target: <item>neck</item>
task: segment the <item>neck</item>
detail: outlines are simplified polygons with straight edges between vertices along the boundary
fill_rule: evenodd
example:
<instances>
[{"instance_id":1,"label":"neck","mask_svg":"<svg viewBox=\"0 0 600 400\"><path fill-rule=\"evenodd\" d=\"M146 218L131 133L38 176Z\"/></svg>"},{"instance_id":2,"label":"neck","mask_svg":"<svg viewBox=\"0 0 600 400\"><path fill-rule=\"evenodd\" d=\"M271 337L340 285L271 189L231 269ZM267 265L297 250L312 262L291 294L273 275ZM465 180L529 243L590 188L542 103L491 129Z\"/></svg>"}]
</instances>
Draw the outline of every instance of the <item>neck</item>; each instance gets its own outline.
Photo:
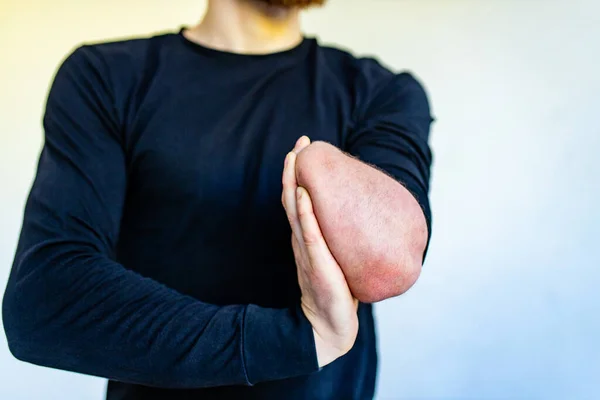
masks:
<instances>
[{"instance_id":1,"label":"neck","mask_svg":"<svg viewBox=\"0 0 600 400\"><path fill-rule=\"evenodd\" d=\"M300 29L299 12L298 8L270 6L262 2L254 0L209 0L206 14L199 24L184 31L184 35L190 40L205 46L218 50L243 54L266 54L288 50L298 45L302 40L302 34Z\"/></svg>"}]
</instances>

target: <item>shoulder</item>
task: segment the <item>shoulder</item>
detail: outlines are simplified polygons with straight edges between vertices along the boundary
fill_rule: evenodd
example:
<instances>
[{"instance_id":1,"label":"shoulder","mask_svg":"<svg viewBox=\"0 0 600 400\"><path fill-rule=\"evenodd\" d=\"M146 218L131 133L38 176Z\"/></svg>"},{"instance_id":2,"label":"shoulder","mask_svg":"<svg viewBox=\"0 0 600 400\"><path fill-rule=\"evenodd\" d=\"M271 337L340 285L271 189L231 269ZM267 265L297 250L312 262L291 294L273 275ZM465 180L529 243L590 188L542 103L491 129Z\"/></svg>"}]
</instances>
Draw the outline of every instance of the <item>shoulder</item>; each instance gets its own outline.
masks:
<instances>
[{"instance_id":1,"label":"shoulder","mask_svg":"<svg viewBox=\"0 0 600 400\"><path fill-rule=\"evenodd\" d=\"M79 59L100 59L113 68L132 66L136 64L142 64L147 61L147 57L164 49L171 41L176 40L176 35L172 33L166 33L145 37L138 37L126 39L95 42L85 42L78 45L72 53L73 56Z\"/></svg>"},{"instance_id":2,"label":"shoulder","mask_svg":"<svg viewBox=\"0 0 600 400\"><path fill-rule=\"evenodd\" d=\"M88 66L108 71L115 75L123 74L126 75L132 75L146 68L148 64L154 59L158 60L163 52L170 47L170 42L177 40L177 35L170 33L151 36L98 42L87 42L81 43L75 47L65 60L65 63L71 63L78 64L82 67Z\"/></svg>"},{"instance_id":3,"label":"shoulder","mask_svg":"<svg viewBox=\"0 0 600 400\"><path fill-rule=\"evenodd\" d=\"M177 40L175 34L170 33L151 36L98 42L86 42L78 44L64 59L59 67L58 74L65 73L79 80L93 81L102 84L105 89L118 93L122 93L127 91L136 84L153 65L157 65L171 42Z\"/></svg>"},{"instance_id":4,"label":"shoulder","mask_svg":"<svg viewBox=\"0 0 600 400\"><path fill-rule=\"evenodd\" d=\"M396 108L408 108L416 112L429 113L429 101L425 87L414 73L405 69L397 71L386 65L376 57L356 55L348 50L337 47L318 45L326 64L332 69L333 75L343 76L355 99L355 106L358 114L363 114L370 109L388 106Z\"/></svg>"},{"instance_id":5,"label":"shoulder","mask_svg":"<svg viewBox=\"0 0 600 400\"><path fill-rule=\"evenodd\" d=\"M120 120L125 120L128 112L135 113L138 102L131 101L142 95L140 89L148 86L162 66L169 58L169 52L179 40L176 34L169 33L151 36L99 42L87 42L78 44L61 62L55 76L51 89L50 96L54 98L59 97L69 97L75 94L102 103L105 108L113 111Z\"/></svg>"}]
</instances>

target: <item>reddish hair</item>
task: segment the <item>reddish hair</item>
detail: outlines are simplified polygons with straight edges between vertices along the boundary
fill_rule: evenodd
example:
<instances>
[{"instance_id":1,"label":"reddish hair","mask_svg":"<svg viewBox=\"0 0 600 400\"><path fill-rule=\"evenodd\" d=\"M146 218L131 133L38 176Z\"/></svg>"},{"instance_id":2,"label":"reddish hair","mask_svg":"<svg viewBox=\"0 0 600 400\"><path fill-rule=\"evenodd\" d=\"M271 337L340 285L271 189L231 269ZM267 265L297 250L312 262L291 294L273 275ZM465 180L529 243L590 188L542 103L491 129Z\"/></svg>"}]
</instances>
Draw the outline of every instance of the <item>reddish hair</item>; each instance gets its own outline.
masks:
<instances>
[{"instance_id":1,"label":"reddish hair","mask_svg":"<svg viewBox=\"0 0 600 400\"><path fill-rule=\"evenodd\" d=\"M323 5L326 0L259 0L266 3L270 5L292 7L296 6L301 7L307 7L313 5Z\"/></svg>"}]
</instances>

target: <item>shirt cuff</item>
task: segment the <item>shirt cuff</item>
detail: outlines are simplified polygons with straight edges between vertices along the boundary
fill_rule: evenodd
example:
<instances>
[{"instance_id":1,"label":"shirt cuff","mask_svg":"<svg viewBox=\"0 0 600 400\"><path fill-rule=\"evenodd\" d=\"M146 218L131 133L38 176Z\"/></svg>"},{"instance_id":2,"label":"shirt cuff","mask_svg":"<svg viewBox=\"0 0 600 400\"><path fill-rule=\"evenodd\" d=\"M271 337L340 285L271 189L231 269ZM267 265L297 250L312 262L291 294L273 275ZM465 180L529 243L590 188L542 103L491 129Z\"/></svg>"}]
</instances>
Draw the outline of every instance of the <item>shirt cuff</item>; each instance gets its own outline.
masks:
<instances>
[{"instance_id":1,"label":"shirt cuff","mask_svg":"<svg viewBox=\"0 0 600 400\"><path fill-rule=\"evenodd\" d=\"M260 382L282 379L309 374L319 369L312 327L298 304L290 309L275 309L263 308L253 305L248 305L244 316L242 336L242 351L246 378L250 386Z\"/></svg>"}]
</instances>

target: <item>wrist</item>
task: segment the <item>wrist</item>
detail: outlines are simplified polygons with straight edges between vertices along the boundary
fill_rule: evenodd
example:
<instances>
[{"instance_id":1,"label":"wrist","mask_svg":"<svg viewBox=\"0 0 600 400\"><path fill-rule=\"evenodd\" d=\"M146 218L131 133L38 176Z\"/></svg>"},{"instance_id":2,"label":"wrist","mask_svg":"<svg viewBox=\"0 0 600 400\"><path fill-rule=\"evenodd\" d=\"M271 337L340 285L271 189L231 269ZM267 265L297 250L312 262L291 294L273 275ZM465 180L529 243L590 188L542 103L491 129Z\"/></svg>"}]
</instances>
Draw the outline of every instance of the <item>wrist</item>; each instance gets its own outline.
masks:
<instances>
[{"instance_id":1,"label":"wrist","mask_svg":"<svg viewBox=\"0 0 600 400\"><path fill-rule=\"evenodd\" d=\"M339 350L334 347L330 345L321 337L317 331L313 327L313 332L315 341L315 345L319 369L329 364L334 361L342 355Z\"/></svg>"},{"instance_id":2,"label":"wrist","mask_svg":"<svg viewBox=\"0 0 600 400\"><path fill-rule=\"evenodd\" d=\"M329 364L349 352L353 346L355 339L337 337L335 334L326 336L320 334L318 330L313 327L313 332L316 352L319 368Z\"/></svg>"}]
</instances>

